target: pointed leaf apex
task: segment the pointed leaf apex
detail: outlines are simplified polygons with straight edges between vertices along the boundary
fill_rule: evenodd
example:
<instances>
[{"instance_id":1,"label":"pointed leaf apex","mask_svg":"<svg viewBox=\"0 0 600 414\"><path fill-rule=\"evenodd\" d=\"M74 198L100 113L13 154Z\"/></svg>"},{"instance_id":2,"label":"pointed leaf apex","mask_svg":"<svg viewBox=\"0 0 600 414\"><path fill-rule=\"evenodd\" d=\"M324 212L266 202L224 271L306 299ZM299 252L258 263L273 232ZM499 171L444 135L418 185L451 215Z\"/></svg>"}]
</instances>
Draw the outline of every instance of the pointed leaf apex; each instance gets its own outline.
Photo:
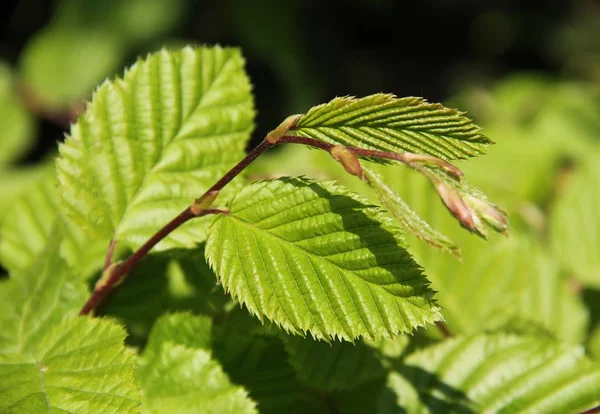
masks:
<instances>
[{"instance_id":1,"label":"pointed leaf apex","mask_svg":"<svg viewBox=\"0 0 600 414\"><path fill-rule=\"evenodd\" d=\"M505 235L509 225L506 213L498 207L488 202L472 196L466 193L464 200L467 206L478 216L494 230Z\"/></svg>"},{"instance_id":2,"label":"pointed leaf apex","mask_svg":"<svg viewBox=\"0 0 600 414\"><path fill-rule=\"evenodd\" d=\"M472 214L471 210L465 203L458 190L445 182L439 182L435 184L435 186L437 192L444 204L451 213L459 222L462 227L485 238L486 236L483 227L479 218Z\"/></svg>"}]
</instances>

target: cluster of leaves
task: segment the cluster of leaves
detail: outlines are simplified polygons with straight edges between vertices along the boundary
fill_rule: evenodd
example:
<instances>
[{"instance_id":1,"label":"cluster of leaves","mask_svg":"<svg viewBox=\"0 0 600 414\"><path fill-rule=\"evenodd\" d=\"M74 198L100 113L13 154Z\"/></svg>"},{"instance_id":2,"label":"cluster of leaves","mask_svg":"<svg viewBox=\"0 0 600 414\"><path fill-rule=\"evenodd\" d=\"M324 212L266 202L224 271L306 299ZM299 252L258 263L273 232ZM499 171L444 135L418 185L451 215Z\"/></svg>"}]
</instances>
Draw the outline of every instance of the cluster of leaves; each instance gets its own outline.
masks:
<instances>
[{"instance_id":1,"label":"cluster of leaves","mask_svg":"<svg viewBox=\"0 0 600 414\"><path fill-rule=\"evenodd\" d=\"M448 208L473 232L486 237L489 227L503 231L503 217L481 192L458 176L445 162L485 154L490 142L465 115L422 100L380 94L361 99L339 98L308 110L288 131L292 138L312 138L328 145L417 154L404 168L361 154L362 179L346 174L355 158L342 154L334 161L328 153L290 145L257 161L249 175L264 175L257 180L239 176L220 192L215 204L227 207L227 214L192 219L163 239L101 310L103 317L76 317L103 270L104 256L111 240L117 241L115 257L126 257L204 192L244 156L244 148L253 128L254 104L240 51L228 48L188 47L175 51L160 51L133 65L121 78L103 83L59 150L55 174L44 172L18 196L5 203L0 230L0 262L10 274L0 285L2 332L0 336L0 412L136 412L268 413L291 412L578 412L599 404L600 367L579 344L587 340L590 317L578 291L597 282L597 256L592 254L599 231L587 190L600 175L591 157L596 143L583 140L577 146L557 136L548 157L569 152L581 165L558 196L551 185L543 194L537 181L518 191L521 179L497 172L514 164L500 151L469 173L508 205L520 234L486 244L461 230L439 201L431 182ZM532 119L515 119L515 128L531 128L532 141L545 134ZM2 137L18 152L23 129L13 128ZM453 338L442 338L433 324L446 319ZM528 180L549 178L530 166ZM289 160L311 178L296 177ZM515 108L502 123L523 112ZM0 104L13 105L9 92ZM496 171L489 164L502 155ZM496 105L507 104L499 91ZM461 246L463 263L447 253L458 255ZM406 237L398 223L415 236ZM585 229L585 240L574 226ZM582 209L575 217L569 209Z\"/></svg>"}]
</instances>

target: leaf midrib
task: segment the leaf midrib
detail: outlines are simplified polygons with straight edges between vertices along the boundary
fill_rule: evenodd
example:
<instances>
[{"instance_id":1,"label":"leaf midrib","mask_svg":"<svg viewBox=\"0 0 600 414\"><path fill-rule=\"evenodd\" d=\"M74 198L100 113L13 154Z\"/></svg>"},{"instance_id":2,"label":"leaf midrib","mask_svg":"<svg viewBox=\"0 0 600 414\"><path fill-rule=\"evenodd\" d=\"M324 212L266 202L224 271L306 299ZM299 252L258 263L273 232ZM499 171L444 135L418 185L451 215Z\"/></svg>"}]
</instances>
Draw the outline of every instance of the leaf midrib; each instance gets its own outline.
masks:
<instances>
[{"instance_id":1,"label":"leaf midrib","mask_svg":"<svg viewBox=\"0 0 600 414\"><path fill-rule=\"evenodd\" d=\"M298 250L311 257L325 261L332 267L350 275L368 285L372 285L385 290L389 294L397 298L406 298L415 296L416 295L404 296L398 296L390 292L381 285L363 278L357 274L355 270L342 267L328 259L326 256L321 256L305 249L293 243L263 229L254 225L254 223L250 223L238 217L231 215L227 216L223 216L219 219L225 219L225 217L232 219L240 223L245 224L245 227L251 228L258 232L265 234L276 240L282 244L287 245ZM418 276L417 278L409 279L403 282L408 282L420 279ZM398 281L393 283L405 286L402 282Z\"/></svg>"},{"instance_id":2,"label":"leaf midrib","mask_svg":"<svg viewBox=\"0 0 600 414\"><path fill-rule=\"evenodd\" d=\"M222 76L225 71L226 66L228 66L234 57L234 54L230 54L223 63L217 76L212 81L205 90L202 91L202 95L198 102L190 111L183 120L180 119L177 131L174 132L172 137L167 142L166 148L174 142L175 142L183 127L189 119L198 109L203 108L203 102L208 93ZM148 169L146 173L128 201L125 209L119 218L116 226L113 232L113 237L120 233L120 227L128 213L131 205L136 205L135 200L140 191L140 189L144 187L148 177L152 175L154 171L154 168L162 158L166 146L161 146L160 152L156 157L155 162L152 167ZM179 95L179 104L183 110L184 107L181 94ZM181 79L177 87L182 88Z\"/></svg>"}]
</instances>

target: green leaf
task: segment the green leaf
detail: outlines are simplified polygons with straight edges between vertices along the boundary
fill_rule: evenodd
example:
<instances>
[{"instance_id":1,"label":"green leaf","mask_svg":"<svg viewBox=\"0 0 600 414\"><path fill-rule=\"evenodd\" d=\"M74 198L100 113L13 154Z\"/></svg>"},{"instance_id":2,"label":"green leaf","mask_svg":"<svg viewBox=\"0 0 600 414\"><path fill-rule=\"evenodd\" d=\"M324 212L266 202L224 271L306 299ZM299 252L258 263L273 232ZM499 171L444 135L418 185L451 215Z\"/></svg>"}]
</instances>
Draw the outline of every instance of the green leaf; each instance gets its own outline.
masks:
<instances>
[{"instance_id":1,"label":"green leaf","mask_svg":"<svg viewBox=\"0 0 600 414\"><path fill-rule=\"evenodd\" d=\"M388 378L388 391L384 391L380 397L379 405L381 413L436 413L441 412L488 413L578 413L597 405L600 400L600 393L597 385L600 380L600 366L591 362L585 355L582 347L566 345L544 338L499 333L495 334L453 338L410 355Z\"/></svg>"},{"instance_id":2,"label":"green leaf","mask_svg":"<svg viewBox=\"0 0 600 414\"><path fill-rule=\"evenodd\" d=\"M365 204L355 195L329 182L317 183L305 179L288 178L249 184L229 203L230 213L219 217L211 228L206 250L207 257L224 287L236 299L245 304L251 313L261 318L265 316L291 333L309 332L316 338L327 339L337 337L351 341L360 336L375 340L411 331L416 327L440 319L439 310L432 298L433 293L420 269L403 247L403 241L378 208Z\"/></svg>"},{"instance_id":3,"label":"green leaf","mask_svg":"<svg viewBox=\"0 0 600 414\"><path fill-rule=\"evenodd\" d=\"M59 197L56 190L56 182L53 176L48 176L39 178L36 183L27 187L20 196L12 201L11 206L5 216L1 221L0 232L0 263L11 272L17 272L29 266L35 258L44 248L54 228L58 225L64 233L60 246L60 254L82 277L87 278L102 267L105 253L108 247L109 241L90 238L80 229L66 218L59 215L60 205Z\"/></svg>"},{"instance_id":4,"label":"green leaf","mask_svg":"<svg viewBox=\"0 0 600 414\"><path fill-rule=\"evenodd\" d=\"M125 74L124 78L105 82L97 90L86 112L71 129L71 134L60 148L57 171L61 192L68 212L76 222L97 234L123 242L131 248L136 248L205 191L242 157L245 144L253 127L253 106L249 82L243 70L244 61L237 49L214 47L186 48L175 52L161 51L133 65ZM178 247L190 248L204 240L209 220L199 219L187 223L156 246L158 250ZM233 182L224 193L235 191L239 186Z\"/></svg>"},{"instance_id":5,"label":"green leaf","mask_svg":"<svg viewBox=\"0 0 600 414\"><path fill-rule=\"evenodd\" d=\"M124 56L125 51L116 33L91 27L85 28L69 26L52 25L38 32L26 46L21 54L20 63L20 73L28 92L34 100L45 107L62 109L83 100L92 92L93 88L117 68Z\"/></svg>"},{"instance_id":6,"label":"green leaf","mask_svg":"<svg viewBox=\"0 0 600 414\"><path fill-rule=\"evenodd\" d=\"M529 319L541 325L550 331L560 340L569 343L578 344L583 343L588 329L589 313L573 281L566 277L559 264L555 258L551 256L534 243L521 243L519 254L525 256L530 264L529 270L525 267L519 276L527 279L527 285L521 293L517 307L518 316Z\"/></svg>"},{"instance_id":7,"label":"green leaf","mask_svg":"<svg viewBox=\"0 0 600 414\"><path fill-rule=\"evenodd\" d=\"M258 409L261 414L297 413L328 413L321 400L319 393L309 389L298 381L294 371L288 362L288 357L282 343L277 337L269 338L253 334L254 326L239 326L237 320L235 324L227 323L217 328L213 346L215 354L230 376L233 381L244 386L249 392L252 399L257 402Z\"/></svg>"},{"instance_id":8,"label":"green leaf","mask_svg":"<svg viewBox=\"0 0 600 414\"><path fill-rule=\"evenodd\" d=\"M31 146L34 136L34 128L33 119L24 106L17 95L16 86L10 70L4 63L0 61L0 143L2 147L2 151L0 151L0 168L15 161L25 153Z\"/></svg>"},{"instance_id":9,"label":"green leaf","mask_svg":"<svg viewBox=\"0 0 600 414\"><path fill-rule=\"evenodd\" d=\"M363 168L367 181L383 206L402 226L417 237L430 245L460 258L461 256L460 250L456 244L446 236L434 229L413 210L409 206L404 200L387 185L379 174L367 168Z\"/></svg>"},{"instance_id":10,"label":"green leaf","mask_svg":"<svg viewBox=\"0 0 600 414\"><path fill-rule=\"evenodd\" d=\"M211 319L205 316L195 316L187 312L180 312L178 313L166 314L158 318L152 329L148 342L144 350L144 358L151 361L155 356L159 355L162 344L169 342L176 345L184 345L190 348L194 348L210 350L211 346L211 335L212 327Z\"/></svg>"},{"instance_id":11,"label":"green leaf","mask_svg":"<svg viewBox=\"0 0 600 414\"><path fill-rule=\"evenodd\" d=\"M0 285L0 303L4 304L0 317L0 395L0 412L7 413L34 412L94 412L119 413L134 412L138 404L137 389L133 378L134 357L122 346L126 334L120 326L104 320L84 318L73 318L82 306L88 294L83 282L73 274L59 254L62 235L60 229L55 229L44 250L25 272L11 275L10 279Z\"/></svg>"},{"instance_id":12,"label":"green leaf","mask_svg":"<svg viewBox=\"0 0 600 414\"><path fill-rule=\"evenodd\" d=\"M431 184L422 176L402 167L374 166L375 171L380 172L391 189L401 195L411 207L432 226L454 239L463 251L463 260L459 262L449 256L434 250L413 235L408 235L409 249L426 270L443 310L443 314L452 332L473 334L482 330L501 327L513 319L527 319L541 324L562 340L573 343L579 343L586 330L587 318L585 309L580 298L570 289L555 260L544 251L536 240L513 233L508 239L502 238L484 241L474 237L458 226L456 221L439 202L439 198L431 189ZM343 181L362 193L373 195L372 191L361 180ZM332 173L335 178L344 174L338 169Z\"/></svg>"},{"instance_id":13,"label":"green leaf","mask_svg":"<svg viewBox=\"0 0 600 414\"><path fill-rule=\"evenodd\" d=\"M467 158L483 154L491 141L480 133L480 128L462 113L455 110L446 108L439 104L431 104L421 98L413 97L398 98L389 94L375 94L362 98L346 97L336 98L328 103L311 108L308 113L302 116L291 132L301 136L310 137L340 145L388 151L426 154L445 159L458 159Z\"/></svg>"},{"instance_id":14,"label":"green leaf","mask_svg":"<svg viewBox=\"0 0 600 414\"><path fill-rule=\"evenodd\" d=\"M4 413L71 412L135 413L139 404L139 399L134 377L135 357L123 344L125 333L122 327L106 320L86 318L66 319L51 327L46 327L43 335L39 337L26 349L21 349L15 352L0 352L0 411Z\"/></svg>"},{"instance_id":15,"label":"green leaf","mask_svg":"<svg viewBox=\"0 0 600 414\"><path fill-rule=\"evenodd\" d=\"M49 24L33 36L32 40L25 47L20 59L21 75L30 95L37 103L50 109L63 109L87 98L95 86L116 70L131 49L171 30L181 17L185 0L177 0L166 2L162 0L132 0L125 2L114 0L106 0L101 3L91 0L65 0L57 3L56 11Z\"/></svg>"},{"instance_id":16,"label":"green leaf","mask_svg":"<svg viewBox=\"0 0 600 414\"><path fill-rule=\"evenodd\" d=\"M508 239L501 239L485 242L472 237L461 240L464 256L462 263L425 247L415 255L428 271L433 288L440 292L437 297L443 309L443 314L451 331L455 333L472 334L487 329L501 328L516 319L523 319L540 324L562 340L573 343L579 343L585 334L587 323L587 313L580 298L570 289L555 260L542 251L536 242L522 236L513 235ZM453 236L461 237L458 229Z\"/></svg>"},{"instance_id":17,"label":"green leaf","mask_svg":"<svg viewBox=\"0 0 600 414\"><path fill-rule=\"evenodd\" d=\"M194 313L206 315L212 317L220 312L229 299L221 287L217 285L216 277L204 260L198 260L197 255L202 255L203 249L193 257L183 257L179 258L164 254L152 255L140 262L133 271L131 277L116 292L107 305L104 314L118 318L128 329L128 342L132 344L145 343L152 327L160 316L167 311L187 310Z\"/></svg>"},{"instance_id":18,"label":"green leaf","mask_svg":"<svg viewBox=\"0 0 600 414\"><path fill-rule=\"evenodd\" d=\"M0 193L3 195L0 198L0 222L2 221L5 214L11 208L13 201L43 177L48 174L53 175L54 171L53 163L43 162L32 166L16 167L4 169L0 169Z\"/></svg>"},{"instance_id":19,"label":"green leaf","mask_svg":"<svg viewBox=\"0 0 600 414\"><path fill-rule=\"evenodd\" d=\"M600 186L600 156L596 155L590 157L587 163L581 167L567 183L567 188L559 198L552 210L550 220L551 239L554 253L566 269L585 285L600 287L600 256L597 251L600 243L600 219L598 215L598 205L600 205L600 195L597 190Z\"/></svg>"},{"instance_id":20,"label":"green leaf","mask_svg":"<svg viewBox=\"0 0 600 414\"><path fill-rule=\"evenodd\" d=\"M247 393L242 387L233 385L217 361L212 358L210 351L210 341L211 323L208 318L194 316L182 313L163 316L157 321L152 331L141 361L138 375L143 397L143 413L161 412L194 413L255 413L255 403L247 397Z\"/></svg>"},{"instance_id":21,"label":"green leaf","mask_svg":"<svg viewBox=\"0 0 600 414\"><path fill-rule=\"evenodd\" d=\"M376 350L361 341L356 344L334 341L330 344L312 339L295 336L287 335L283 337L290 363L296 372L300 380L307 386L330 391L347 389L356 387L366 382L385 375L382 364L377 357Z\"/></svg>"},{"instance_id":22,"label":"green leaf","mask_svg":"<svg viewBox=\"0 0 600 414\"><path fill-rule=\"evenodd\" d=\"M2 328L0 335L0 353L15 353L30 352L46 334L47 330L59 321L66 315L75 316L84 303L88 293L86 288L82 281L76 276L59 255L59 250L61 235L59 229L55 229L53 236L47 241L47 247L42 251L28 268L20 273L12 274L10 279L0 287L0 303L4 304L0 315L0 324Z\"/></svg>"},{"instance_id":23,"label":"green leaf","mask_svg":"<svg viewBox=\"0 0 600 414\"><path fill-rule=\"evenodd\" d=\"M210 352L200 349L192 349L182 345L177 345L167 342L161 346L159 356L150 364L140 366L140 383L143 393L143 413L161 413L168 412L214 414L223 413L256 413L254 402L247 397L247 392L241 387L232 385L218 363L211 358Z\"/></svg>"}]
</instances>

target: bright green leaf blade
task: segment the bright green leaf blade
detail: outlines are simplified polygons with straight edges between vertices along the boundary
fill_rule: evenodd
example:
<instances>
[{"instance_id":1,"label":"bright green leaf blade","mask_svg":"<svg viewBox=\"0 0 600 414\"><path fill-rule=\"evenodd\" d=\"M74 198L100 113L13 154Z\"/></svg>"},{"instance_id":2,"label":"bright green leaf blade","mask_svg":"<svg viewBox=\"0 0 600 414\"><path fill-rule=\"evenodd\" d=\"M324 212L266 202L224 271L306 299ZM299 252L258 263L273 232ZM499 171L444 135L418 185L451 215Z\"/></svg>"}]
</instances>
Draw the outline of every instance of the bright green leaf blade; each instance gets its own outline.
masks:
<instances>
[{"instance_id":1,"label":"bright green leaf blade","mask_svg":"<svg viewBox=\"0 0 600 414\"><path fill-rule=\"evenodd\" d=\"M27 268L46 245L55 226L59 226L64 232L60 247L60 254L83 278L87 278L102 267L109 241L91 238L66 218L59 215L60 203L56 188L56 182L53 176L45 176L38 180L35 184L31 185L17 198L12 201L11 206L5 216L1 221L0 232L0 263L11 273Z\"/></svg>"},{"instance_id":2,"label":"bright green leaf blade","mask_svg":"<svg viewBox=\"0 0 600 414\"><path fill-rule=\"evenodd\" d=\"M120 326L106 320L86 318L66 319L51 327L46 327L44 334L31 343L27 350L22 349L15 352L0 351L0 412L7 413L70 412L135 413L139 404L139 399L134 377L135 358L133 354L124 347L125 332Z\"/></svg>"},{"instance_id":3,"label":"bright green leaf blade","mask_svg":"<svg viewBox=\"0 0 600 414\"><path fill-rule=\"evenodd\" d=\"M527 283L525 289L521 292L516 312L519 317L526 318L539 324L548 330L560 340L569 343L578 344L584 342L588 328L589 318L589 311L586 307L574 283L566 277L559 264L555 258L542 251L540 247L532 243L522 243L518 254L528 258L529 270L525 267L519 277L526 277Z\"/></svg>"},{"instance_id":4,"label":"bright green leaf blade","mask_svg":"<svg viewBox=\"0 0 600 414\"><path fill-rule=\"evenodd\" d=\"M211 322L209 318L193 316L187 313L178 313L164 316L158 319L151 332L148 343L144 351L139 371L140 384L143 395L143 412L212 413L256 413L254 402L248 398L247 393L242 387L233 385L217 361L212 358L210 353L211 335Z\"/></svg>"},{"instance_id":5,"label":"bright green leaf blade","mask_svg":"<svg viewBox=\"0 0 600 414\"><path fill-rule=\"evenodd\" d=\"M16 87L13 77L9 68L0 61L0 145L2 149L0 152L0 168L15 161L25 153L31 146L34 136L34 125L32 117L27 111L18 97Z\"/></svg>"},{"instance_id":6,"label":"bright green leaf blade","mask_svg":"<svg viewBox=\"0 0 600 414\"><path fill-rule=\"evenodd\" d=\"M374 379L385 375L385 371L377 355L376 350L363 342L351 343L334 341L329 344L325 342L297 336L287 335L283 337L290 363L296 372L299 378L306 386L331 391L353 388Z\"/></svg>"},{"instance_id":7,"label":"bright green leaf blade","mask_svg":"<svg viewBox=\"0 0 600 414\"><path fill-rule=\"evenodd\" d=\"M389 94L376 94L362 98L346 97L336 98L328 103L311 108L297 123L293 132L301 136L310 137L341 145L388 151L426 154L446 159L462 159L484 154L491 141L480 133L480 128L458 111L446 108L439 104L431 104L421 98L413 97L398 98Z\"/></svg>"},{"instance_id":8,"label":"bright green leaf blade","mask_svg":"<svg viewBox=\"0 0 600 414\"><path fill-rule=\"evenodd\" d=\"M391 189L401 195L411 207L433 227L450 236L463 250L463 259L460 263L453 258L434 250L413 235L408 235L409 249L425 268L435 290L447 322L454 333L470 334L502 326L514 319L527 319L541 324L562 340L573 343L579 343L586 330L587 316L581 300L568 286L553 257L549 257L534 241L514 233L508 238L496 238L486 242L464 231L447 211L425 178L405 168L376 167ZM353 180L356 189L366 194L364 185L360 180Z\"/></svg>"},{"instance_id":9,"label":"bright green leaf blade","mask_svg":"<svg viewBox=\"0 0 600 414\"><path fill-rule=\"evenodd\" d=\"M247 397L247 393L243 388L232 384L218 363L212 359L208 351L201 349L194 349L181 345L177 345L166 342L160 348L158 357L140 367L139 374L143 405L142 413L163 413L167 412L180 413L218 414L223 413L256 413L255 403Z\"/></svg>"},{"instance_id":10,"label":"bright green leaf blade","mask_svg":"<svg viewBox=\"0 0 600 414\"><path fill-rule=\"evenodd\" d=\"M169 342L176 345L184 345L190 348L210 350L211 346L211 332L212 328L211 319L205 316L195 316L190 313L178 312L180 313L165 314L158 319L154 325L150 334L148 342L144 350L144 358L151 361L155 356L159 355L162 344Z\"/></svg>"},{"instance_id":11,"label":"bright green leaf blade","mask_svg":"<svg viewBox=\"0 0 600 414\"><path fill-rule=\"evenodd\" d=\"M303 179L289 178L249 184L230 203L230 214L220 216L211 228L206 250L207 258L227 291L260 318L265 316L292 333L310 332L315 338L327 339L337 337L352 341L360 336L374 340L394 336L439 319L439 309L432 298L433 293L419 267L406 251L394 227L390 226L378 208L364 204L357 196L329 182L318 183Z\"/></svg>"},{"instance_id":12,"label":"bright green leaf blade","mask_svg":"<svg viewBox=\"0 0 600 414\"><path fill-rule=\"evenodd\" d=\"M600 366L591 362L584 354L583 348L565 345L548 339L499 333L495 334L453 338L410 355L390 376L388 383L389 392L382 394L379 406L387 408L379 412L392 413L436 413L441 412L490 413L579 413L600 403Z\"/></svg>"},{"instance_id":13,"label":"bright green leaf blade","mask_svg":"<svg viewBox=\"0 0 600 414\"><path fill-rule=\"evenodd\" d=\"M374 171L367 168L363 168L366 179L384 208L406 229L420 239L432 246L458 257L461 257L460 250L453 241L438 231L434 229L413 210L410 207L405 201L384 182L381 176Z\"/></svg>"},{"instance_id":14,"label":"bright green leaf blade","mask_svg":"<svg viewBox=\"0 0 600 414\"><path fill-rule=\"evenodd\" d=\"M598 207L600 203L600 156L596 155L590 158L587 163L567 182L568 186L553 208L550 219L551 237L554 252L564 266L572 275L583 283L597 288L600 287L600 256L598 247L600 243L600 218L598 214Z\"/></svg>"},{"instance_id":15,"label":"bright green leaf blade","mask_svg":"<svg viewBox=\"0 0 600 414\"><path fill-rule=\"evenodd\" d=\"M243 71L244 61L237 49L214 47L186 48L175 52L161 51L133 65L121 79L105 83L98 88L86 112L72 128L71 134L60 148L57 170L61 191L69 214L81 225L100 235L122 241L132 248L136 248L204 192L236 162L243 157L244 146L253 127L253 105L248 78ZM205 238L208 220L201 219L188 222L159 244L158 249L193 247ZM237 189L235 182L225 192Z\"/></svg>"},{"instance_id":16,"label":"bright green leaf blade","mask_svg":"<svg viewBox=\"0 0 600 414\"><path fill-rule=\"evenodd\" d=\"M86 300L88 293L85 286L78 276L74 275L63 259L59 257L60 232L55 229L54 234L47 242L47 247L43 250L26 270L21 273L11 275L11 279L0 286L0 303L2 303L2 312L0 312L0 353L16 353L27 352L36 347L49 328L59 321L66 315L75 316Z\"/></svg>"}]
</instances>

